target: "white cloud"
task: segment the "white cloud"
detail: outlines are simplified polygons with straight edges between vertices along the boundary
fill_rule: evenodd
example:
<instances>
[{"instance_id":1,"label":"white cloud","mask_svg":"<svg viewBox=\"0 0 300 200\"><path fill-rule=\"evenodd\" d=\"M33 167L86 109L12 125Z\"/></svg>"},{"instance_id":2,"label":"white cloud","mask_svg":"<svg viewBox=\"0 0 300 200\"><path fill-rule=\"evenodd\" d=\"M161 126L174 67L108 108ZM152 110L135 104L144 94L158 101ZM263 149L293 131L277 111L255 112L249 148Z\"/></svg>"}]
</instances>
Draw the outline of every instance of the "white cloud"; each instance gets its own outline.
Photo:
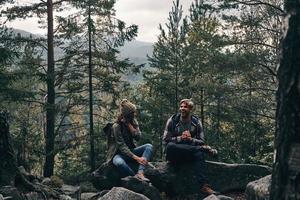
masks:
<instances>
[{"instance_id":1,"label":"white cloud","mask_svg":"<svg viewBox=\"0 0 300 200\"><path fill-rule=\"evenodd\" d=\"M127 25L134 24L138 25L139 27L138 35L136 39L141 41L154 42L156 41L159 34L158 25L160 24L164 25L167 21L168 16L173 4L173 0L117 0L115 6L116 13L116 17L126 22ZM35 34L45 34L47 29L39 29L38 26L37 19L28 19L26 20L17 20L12 23L7 24L13 28L22 29L31 32ZM184 15L188 14L187 10L188 10L191 4L195 0L181 0L181 4L183 5ZM25 0L28 2L32 2L35 0Z\"/></svg>"},{"instance_id":2,"label":"white cloud","mask_svg":"<svg viewBox=\"0 0 300 200\"><path fill-rule=\"evenodd\" d=\"M159 33L158 27L159 23L164 25L167 21L168 16L173 4L173 0L118 0L115 5L116 13L116 17L124 21L128 24L135 24L139 26L139 31L138 35L137 40L152 42L156 41ZM184 15L188 14L187 10L188 10L193 0L182 0L180 3L183 5Z\"/></svg>"}]
</instances>

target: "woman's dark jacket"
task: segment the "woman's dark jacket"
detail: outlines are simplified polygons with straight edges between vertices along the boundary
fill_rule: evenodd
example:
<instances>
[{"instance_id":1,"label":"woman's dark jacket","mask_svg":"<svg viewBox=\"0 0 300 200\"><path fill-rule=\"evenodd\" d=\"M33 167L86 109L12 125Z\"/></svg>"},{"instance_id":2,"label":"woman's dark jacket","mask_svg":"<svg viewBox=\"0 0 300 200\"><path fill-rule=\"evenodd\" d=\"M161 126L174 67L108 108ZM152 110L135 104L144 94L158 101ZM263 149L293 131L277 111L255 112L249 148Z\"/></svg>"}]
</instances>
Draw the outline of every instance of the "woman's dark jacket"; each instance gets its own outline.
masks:
<instances>
[{"instance_id":1,"label":"woman's dark jacket","mask_svg":"<svg viewBox=\"0 0 300 200\"><path fill-rule=\"evenodd\" d=\"M112 135L113 137L109 143L108 151L107 156L107 162L111 162L114 156L117 154L125 155L131 157L134 155L131 150L135 148L134 140L138 141L141 135L138 124L136 120L134 120L133 125L136 130L134 133L130 133L130 132L126 124L122 122L115 122L112 127Z\"/></svg>"}]
</instances>

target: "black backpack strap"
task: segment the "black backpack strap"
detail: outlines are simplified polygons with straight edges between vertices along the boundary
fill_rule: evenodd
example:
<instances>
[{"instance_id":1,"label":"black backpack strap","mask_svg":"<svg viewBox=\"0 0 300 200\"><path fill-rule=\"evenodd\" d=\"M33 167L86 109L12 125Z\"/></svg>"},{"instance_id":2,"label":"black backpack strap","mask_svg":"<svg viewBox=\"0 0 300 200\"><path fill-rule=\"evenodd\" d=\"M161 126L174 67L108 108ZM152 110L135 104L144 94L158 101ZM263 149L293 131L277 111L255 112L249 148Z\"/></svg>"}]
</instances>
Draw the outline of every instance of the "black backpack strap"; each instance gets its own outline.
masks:
<instances>
[{"instance_id":1,"label":"black backpack strap","mask_svg":"<svg viewBox=\"0 0 300 200\"><path fill-rule=\"evenodd\" d=\"M198 128L199 118L195 117L197 116L192 115L191 119L192 123L192 125L193 123L196 128L197 133L199 131Z\"/></svg>"},{"instance_id":2,"label":"black backpack strap","mask_svg":"<svg viewBox=\"0 0 300 200\"><path fill-rule=\"evenodd\" d=\"M192 115L191 118L192 124L193 122L196 126L198 124L199 120L196 116Z\"/></svg>"},{"instance_id":3,"label":"black backpack strap","mask_svg":"<svg viewBox=\"0 0 300 200\"><path fill-rule=\"evenodd\" d=\"M180 120L180 113L176 113L178 114L173 114L171 118L172 120L172 130L174 131L176 127L177 123L178 124Z\"/></svg>"}]
</instances>

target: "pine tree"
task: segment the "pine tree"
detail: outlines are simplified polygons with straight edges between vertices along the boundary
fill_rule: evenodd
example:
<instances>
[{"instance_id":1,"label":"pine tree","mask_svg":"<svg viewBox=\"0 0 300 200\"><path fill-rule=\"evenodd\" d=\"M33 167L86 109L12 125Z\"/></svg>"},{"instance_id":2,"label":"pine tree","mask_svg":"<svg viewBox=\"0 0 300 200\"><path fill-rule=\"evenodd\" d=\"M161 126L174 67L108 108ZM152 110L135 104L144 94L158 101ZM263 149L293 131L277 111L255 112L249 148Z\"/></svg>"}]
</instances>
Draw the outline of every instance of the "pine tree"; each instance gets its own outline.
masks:
<instances>
[{"instance_id":1,"label":"pine tree","mask_svg":"<svg viewBox=\"0 0 300 200\"><path fill-rule=\"evenodd\" d=\"M91 25L92 63L94 67L94 71L92 75L93 81L93 87L96 87L94 96L93 106L97 105L97 114L104 115L108 113L100 113L102 109L107 107L107 101L114 106L117 95L109 95L116 94L120 87L120 82L121 74L130 64L126 61L118 60L116 55L118 52L117 48L125 42L132 39L136 36L137 28L135 25L126 27L124 22L114 18L113 1L74 1L76 0L65 3L58 1L53 2L53 10L60 11L64 8L75 8L75 12L64 18L58 14L55 18L58 26L54 28L55 35L48 34L50 48L47 48L50 57L47 72L45 77L41 68L35 73L48 84L50 95L47 95L45 106L47 110L47 118L52 119L46 121L48 124L46 130L52 133L47 135L46 142L46 152L45 175L48 176L53 173L54 164L53 160L56 154L67 149L71 146L80 144L81 138L85 135L75 138L73 133L69 135L68 144L64 141L60 141L65 130L64 126L69 126L71 130L77 128L78 132L84 132L85 128L85 109L87 100L86 95L88 91L86 75L87 73L88 43L85 39L88 32L88 4L91 3ZM19 1L10 1L11 7L1 11L2 16L6 16L8 20L13 20L18 18L39 17L42 26L50 27L43 23L45 18L47 5L51 6L51 2L45 2L14 5ZM58 54L54 55L49 51L54 46L57 53L65 53L62 55ZM42 49L44 45L43 41L34 40L40 44ZM44 84L42 84L37 87L43 91ZM53 66L53 59L55 59L55 72ZM104 95L110 97L101 100ZM52 116L56 116L55 120ZM81 116L80 120L77 116ZM74 141L73 145L70 144Z\"/></svg>"},{"instance_id":2,"label":"pine tree","mask_svg":"<svg viewBox=\"0 0 300 200\"><path fill-rule=\"evenodd\" d=\"M104 120L99 117L105 118L113 113L102 112L104 108L115 106L115 101L118 97L118 90L120 90L121 79L121 75L130 65L127 60L119 60L117 57L118 52L117 47L124 45L124 42L132 40L136 36L137 30L137 25L132 25L127 28L124 22L115 18L115 14L113 9L114 1L72 1L71 5L77 7L77 12L73 13L66 17L59 18L61 26L57 28L60 32L59 39L65 43L63 49L66 55L60 59L59 76L59 87L67 96L71 93L74 98L79 100L78 104L73 107L76 108L82 107L84 111L88 101L89 103L89 119L90 167L92 171L95 167L96 160L96 155L103 152L96 153L94 146L96 137L93 132L93 116L98 115L97 123L104 123ZM87 92L89 93L88 98L85 97ZM85 117L85 112L81 113ZM88 80L84 77L89 76Z\"/></svg>"},{"instance_id":3,"label":"pine tree","mask_svg":"<svg viewBox=\"0 0 300 200\"><path fill-rule=\"evenodd\" d=\"M150 69L144 71L145 84L138 88L139 93L134 95L141 106L145 111L143 117L141 117L143 127L142 127L145 132L152 133L151 139L157 144L160 151L160 156L162 156L162 151L161 134L164 127L164 123L171 114L177 112L179 98L187 98L185 91L185 83L182 83L183 77L183 70L185 66L186 56L186 36L188 29L187 24L187 20L183 15L183 11L179 0L175 0L172 9L169 13L168 21L165 28L161 25L159 26L160 34L157 41L154 45L153 55L149 57L149 61ZM137 94L144 94L142 96Z\"/></svg>"}]
</instances>

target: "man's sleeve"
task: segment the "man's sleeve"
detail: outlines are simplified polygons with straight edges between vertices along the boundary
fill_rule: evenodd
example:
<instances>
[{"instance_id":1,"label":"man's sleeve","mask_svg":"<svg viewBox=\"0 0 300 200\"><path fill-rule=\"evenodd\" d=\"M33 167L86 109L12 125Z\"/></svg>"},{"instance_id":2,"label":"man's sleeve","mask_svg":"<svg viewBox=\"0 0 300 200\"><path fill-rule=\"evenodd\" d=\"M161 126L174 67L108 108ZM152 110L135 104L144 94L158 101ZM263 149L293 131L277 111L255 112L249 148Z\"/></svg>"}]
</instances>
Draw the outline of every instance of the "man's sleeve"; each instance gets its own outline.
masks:
<instances>
[{"instance_id":1,"label":"man's sleeve","mask_svg":"<svg viewBox=\"0 0 300 200\"><path fill-rule=\"evenodd\" d=\"M169 118L166 124L163 136L163 140L164 144L166 144L170 142L177 143L181 142L181 136L174 136L175 134L172 125L172 118Z\"/></svg>"},{"instance_id":2,"label":"man's sleeve","mask_svg":"<svg viewBox=\"0 0 300 200\"><path fill-rule=\"evenodd\" d=\"M122 136L121 129L120 125L116 124L114 124L112 128L113 133L115 138L116 138L116 142L118 146L118 148L121 154L126 155L130 157L132 157L134 155L128 147L125 142Z\"/></svg>"},{"instance_id":3,"label":"man's sleeve","mask_svg":"<svg viewBox=\"0 0 300 200\"><path fill-rule=\"evenodd\" d=\"M204 137L203 128L202 124L200 120L198 120L196 125L197 133L196 131L196 136L197 137L193 138L192 143L195 145L204 145L205 142Z\"/></svg>"}]
</instances>

